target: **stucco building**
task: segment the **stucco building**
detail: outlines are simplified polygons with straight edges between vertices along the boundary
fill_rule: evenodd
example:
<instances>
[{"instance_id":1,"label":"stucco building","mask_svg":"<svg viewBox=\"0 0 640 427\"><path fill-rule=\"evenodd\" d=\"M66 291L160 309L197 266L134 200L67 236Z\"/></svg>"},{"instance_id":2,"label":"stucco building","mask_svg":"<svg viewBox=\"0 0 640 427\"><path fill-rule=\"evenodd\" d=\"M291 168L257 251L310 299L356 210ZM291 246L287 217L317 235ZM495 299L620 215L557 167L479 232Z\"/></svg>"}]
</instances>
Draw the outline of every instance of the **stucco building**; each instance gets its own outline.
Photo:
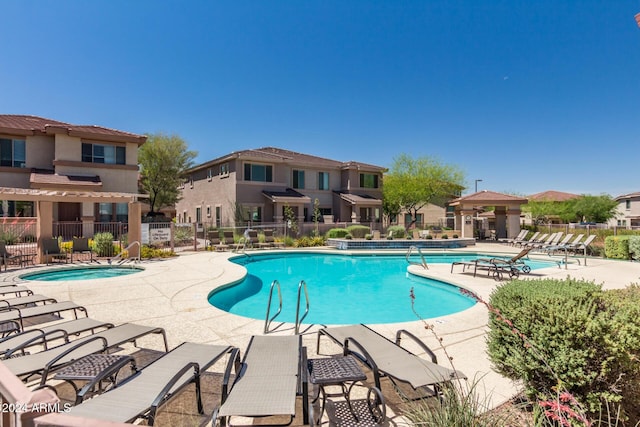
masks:
<instances>
[{"instance_id":1,"label":"stucco building","mask_svg":"<svg viewBox=\"0 0 640 427\"><path fill-rule=\"evenodd\" d=\"M354 161L338 161L273 147L265 147L234 152L191 168L186 173L180 201L176 205L178 222L210 223L218 227L242 226L247 224L282 223L285 219L285 210L290 209L299 223L313 221L314 203L318 199L318 207L324 222L379 222L382 215L382 178L385 168Z\"/></svg>"},{"instance_id":2,"label":"stucco building","mask_svg":"<svg viewBox=\"0 0 640 427\"><path fill-rule=\"evenodd\" d=\"M54 236L53 222L64 222L78 225L72 229L74 236L92 237L96 224L121 221L129 224L129 233L139 231L140 213L138 186L138 149L146 140L145 136L93 125L76 125L40 117L25 115L0 115L0 217L12 217L19 221L25 221L30 218L37 223L37 239ZM134 230L130 229L133 218Z\"/></svg>"}]
</instances>

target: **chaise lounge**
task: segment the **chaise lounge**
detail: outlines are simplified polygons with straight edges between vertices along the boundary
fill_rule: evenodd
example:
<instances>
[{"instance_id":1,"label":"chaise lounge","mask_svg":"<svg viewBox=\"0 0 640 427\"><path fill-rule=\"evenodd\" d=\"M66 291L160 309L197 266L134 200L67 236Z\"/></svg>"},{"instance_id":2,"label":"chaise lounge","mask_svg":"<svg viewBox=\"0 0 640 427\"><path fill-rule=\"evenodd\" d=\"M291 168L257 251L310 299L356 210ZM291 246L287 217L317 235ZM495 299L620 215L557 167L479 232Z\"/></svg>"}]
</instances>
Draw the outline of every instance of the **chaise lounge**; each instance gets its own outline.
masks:
<instances>
[{"instance_id":1,"label":"chaise lounge","mask_svg":"<svg viewBox=\"0 0 640 427\"><path fill-rule=\"evenodd\" d=\"M376 387L380 389L380 377L388 377L400 392L402 385L407 385L418 394L417 398L440 396L440 387L454 380L467 378L461 372L438 365L436 355L420 340L412 334L405 330L397 330L395 343L364 325L359 325L325 328L319 330L317 338L318 353L322 335L328 337L334 342L342 347L345 355L352 354L359 359L372 370ZM410 338L423 350L430 360L425 360L400 346L402 335Z\"/></svg>"},{"instance_id":2,"label":"chaise lounge","mask_svg":"<svg viewBox=\"0 0 640 427\"><path fill-rule=\"evenodd\" d=\"M229 364L223 380L222 405L213 412L212 427L216 425L218 418L222 426L229 424L232 416L253 417L269 417L284 416L289 417L289 425L296 415L296 396L302 394L303 424L309 424L308 409L308 401L306 348L302 347L301 336L253 336L241 363L234 361L236 368L236 379L227 393L230 375L231 363ZM239 354L233 356L239 359Z\"/></svg>"}]
</instances>

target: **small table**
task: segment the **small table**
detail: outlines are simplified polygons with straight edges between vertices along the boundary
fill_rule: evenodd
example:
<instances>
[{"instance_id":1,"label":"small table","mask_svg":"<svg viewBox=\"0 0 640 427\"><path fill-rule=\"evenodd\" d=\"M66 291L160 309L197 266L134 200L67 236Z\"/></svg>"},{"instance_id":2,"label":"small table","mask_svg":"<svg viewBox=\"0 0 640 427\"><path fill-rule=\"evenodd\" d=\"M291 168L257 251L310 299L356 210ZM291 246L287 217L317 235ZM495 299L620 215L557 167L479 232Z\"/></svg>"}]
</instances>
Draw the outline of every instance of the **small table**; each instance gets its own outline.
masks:
<instances>
[{"instance_id":1,"label":"small table","mask_svg":"<svg viewBox=\"0 0 640 427\"><path fill-rule=\"evenodd\" d=\"M358 418L351 404L349 395L352 388L356 382L365 380L366 376L353 356L348 355L331 358L311 359L308 360L308 367L310 374L309 381L313 384L319 386L318 396L313 399L312 403L315 403L322 394L322 400L320 414L318 418L320 420L324 412L327 395L325 388L327 386L339 385L342 389L342 393L354 418L358 421ZM347 387L347 383L352 383L348 386Z\"/></svg>"},{"instance_id":2,"label":"small table","mask_svg":"<svg viewBox=\"0 0 640 427\"><path fill-rule=\"evenodd\" d=\"M138 372L134 358L130 355L98 354L92 354L83 357L62 368L56 372L53 378L67 382L72 385L76 393L76 405L82 402L85 394L89 391L97 384L99 384L99 390L104 391L101 385L103 380L107 380L114 385L116 384L117 375L122 368L129 364L133 373ZM87 381L87 384L80 390L74 381Z\"/></svg>"}]
</instances>

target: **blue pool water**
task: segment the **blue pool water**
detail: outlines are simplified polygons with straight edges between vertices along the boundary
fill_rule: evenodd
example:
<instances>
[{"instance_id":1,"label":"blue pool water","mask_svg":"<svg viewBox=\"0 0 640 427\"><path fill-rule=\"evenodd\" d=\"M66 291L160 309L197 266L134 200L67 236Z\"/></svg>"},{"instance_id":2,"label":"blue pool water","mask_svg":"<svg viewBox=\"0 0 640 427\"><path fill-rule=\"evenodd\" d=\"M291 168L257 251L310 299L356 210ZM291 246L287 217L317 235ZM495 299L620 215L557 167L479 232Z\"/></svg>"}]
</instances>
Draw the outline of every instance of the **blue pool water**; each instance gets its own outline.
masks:
<instances>
[{"instance_id":1,"label":"blue pool water","mask_svg":"<svg viewBox=\"0 0 640 427\"><path fill-rule=\"evenodd\" d=\"M123 276L133 274L142 271L142 268L132 267L93 266L95 267L80 267L56 269L21 275L20 278L27 280L50 281L90 280L107 278Z\"/></svg>"},{"instance_id":2,"label":"blue pool water","mask_svg":"<svg viewBox=\"0 0 640 427\"><path fill-rule=\"evenodd\" d=\"M283 311L276 320L294 323L298 284L302 279L307 283L311 310L303 323L330 324L377 323L392 323L418 320L411 307L410 288L414 287L416 312L423 318L433 318L465 310L475 304L474 300L462 294L458 287L442 282L407 274L407 262L404 255L358 255L291 253L244 256L231 260L246 267L249 273L242 282L216 290L209 295L209 302L220 309L239 315L264 321L270 287L273 280L279 280L283 295ZM447 263L478 258L477 254L439 255L424 255L428 263ZM278 297L274 294L272 313L278 310ZM528 263L533 268L539 268L548 264ZM300 311L304 312L304 297ZM411 261L418 262L420 258L416 257Z\"/></svg>"}]
</instances>

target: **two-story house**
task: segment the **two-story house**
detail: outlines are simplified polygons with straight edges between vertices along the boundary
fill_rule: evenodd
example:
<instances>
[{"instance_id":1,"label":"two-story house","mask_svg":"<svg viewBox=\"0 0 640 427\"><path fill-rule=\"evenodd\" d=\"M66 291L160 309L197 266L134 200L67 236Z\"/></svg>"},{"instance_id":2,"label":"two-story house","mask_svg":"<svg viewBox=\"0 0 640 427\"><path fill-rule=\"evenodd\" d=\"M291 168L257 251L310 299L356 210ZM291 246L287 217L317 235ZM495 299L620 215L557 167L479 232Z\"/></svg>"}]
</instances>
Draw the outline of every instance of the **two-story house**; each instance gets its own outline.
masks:
<instances>
[{"instance_id":1,"label":"two-story house","mask_svg":"<svg viewBox=\"0 0 640 427\"><path fill-rule=\"evenodd\" d=\"M618 202L617 211L617 215L609 221L609 226L614 226L628 228L640 228L640 192L636 192L634 193L626 194L618 196L614 200Z\"/></svg>"},{"instance_id":2,"label":"two-story house","mask_svg":"<svg viewBox=\"0 0 640 427\"><path fill-rule=\"evenodd\" d=\"M139 224L140 210L138 202L138 148L147 140L144 136L98 126L76 125L34 116L22 115L0 115L0 217L31 217L38 221L38 238L55 236L52 224L65 222L80 224L72 230L74 235L93 236L95 224L120 221L127 222L131 213Z\"/></svg>"},{"instance_id":3,"label":"two-story house","mask_svg":"<svg viewBox=\"0 0 640 427\"><path fill-rule=\"evenodd\" d=\"M300 222L312 222L315 200L325 222L379 222L382 214L382 178L385 168L353 161L343 162L272 147L238 151L198 165L186 171L185 183L182 189L181 199L176 206L177 217L180 222L212 223L216 226L240 226L249 223L283 223L288 208Z\"/></svg>"}]
</instances>

